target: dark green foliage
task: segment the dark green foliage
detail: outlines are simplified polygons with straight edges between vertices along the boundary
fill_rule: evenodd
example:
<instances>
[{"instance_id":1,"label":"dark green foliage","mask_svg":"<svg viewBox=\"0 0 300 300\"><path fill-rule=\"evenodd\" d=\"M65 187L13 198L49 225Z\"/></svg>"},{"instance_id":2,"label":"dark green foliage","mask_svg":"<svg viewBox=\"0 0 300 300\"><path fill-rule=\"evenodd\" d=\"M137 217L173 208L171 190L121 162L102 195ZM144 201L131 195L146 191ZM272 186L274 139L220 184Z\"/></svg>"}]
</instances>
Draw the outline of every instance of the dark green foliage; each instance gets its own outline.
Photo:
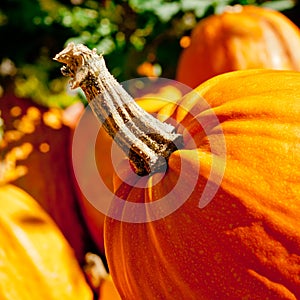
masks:
<instances>
[{"instance_id":1,"label":"dark green foliage","mask_svg":"<svg viewBox=\"0 0 300 300\"><path fill-rule=\"evenodd\" d=\"M156 66L157 75L169 78L174 78L178 58L180 51L179 40L183 35L187 35L198 20L212 13L221 11L225 6L234 3L245 4L268 5L280 10L293 7L294 2L290 0L279 1L243 0L236 1L224 0L209 1L205 0L183 0L179 1L157 0L131 0L125 1L119 0L113 1L85 0L1 0L0 11L0 34L2 38L0 50L0 83L4 91L12 88L17 95L30 97L39 102L48 105L68 106L74 99L74 94L66 94L66 81L61 76L58 63L52 61L52 57L61 50L69 42L83 43L92 48L96 48L105 54L107 64L110 70L117 79L121 81L143 75L137 72L137 67L146 61Z\"/></svg>"}]
</instances>

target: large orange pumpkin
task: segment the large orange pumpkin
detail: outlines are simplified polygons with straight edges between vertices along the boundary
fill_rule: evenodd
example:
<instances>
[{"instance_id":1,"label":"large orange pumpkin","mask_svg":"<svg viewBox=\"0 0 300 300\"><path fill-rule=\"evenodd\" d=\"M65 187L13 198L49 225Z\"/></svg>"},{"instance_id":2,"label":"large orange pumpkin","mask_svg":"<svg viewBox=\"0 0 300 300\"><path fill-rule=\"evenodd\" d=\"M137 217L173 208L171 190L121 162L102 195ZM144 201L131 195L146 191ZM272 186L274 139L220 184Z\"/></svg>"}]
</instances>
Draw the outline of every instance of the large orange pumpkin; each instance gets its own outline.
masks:
<instances>
[{"instance_id":1,"label":"large orange pumpkin","mask_svg":"<svg viewBox=\"0 0 300 300\"><path fill-rule=\"evenodd\" d=\"M300 32L299 28L280 12L261 7L236 5L227 7L223 13L213 15L201 20L192 31L189 46L183 49L178 62L176 78L177 80L194 88L202 82L216 75L234 70L238 70L260 68L273 69L300 70L300 54L298 50L300 47Z\"/></svg>"},{"instance_id":2,"label":"large orange pumpkin","mask_svg":"<svg viewBox=\"0 0 300 300\"><path fill-rule=\"evenodd\" d=\"M186 163L191 173L183 174L188 187L190 179L199 176L195 189L186 202L176 211L163 219L143 224L136 224L108 218L105 223L105 236L107 257L110 269L116 285L124 299L140 298L147 299L298 299L300 295L300 246L299 223L300 203L299 198L300 184L300 144L299 133L300 101L300 74L262 71L242 72L242 71L215 78L196 89L210 104L220 121L226 141L226 170L219 189L213 200L203 209L198 208L199 201L212 169L212 158L217 164L215 172L222 170L222 153L211 154L208 144L208 138L199 127L199 118L205 120L210 112L202 109L196 96L187 96L178 106L171 116L187 129L193 139L193 143L186 139L186 148L173 153L169 159L168 171L162 180L155 186L151 188L151 178L147 179L149 188L143 189L122 182L115 189L116 194L128 201L147 203L163 197L180 174L181 165ZM220 133L218 127L212 127L209 133L210 137L217 137ZM196 117L192 117L179 107L189 107ZM176 194L177 198L184 197L184 190ZM197 165L197 159L200 159L200 170ZM126 212L126 203L122 209Z\"/></svg>"},{"instance_id":3,"label":"large orange pumpkin","mask_svg":"<svg viewBox=\"0 0 300 300\"><path fill-rule=\"evenodd\" d=\"M54 222L50 217L31 196L19 188L11 184L5 184L0 187L0 238L1 242L0 251L0 299L5 300L19 299L26 300L38 300L42 299L49 300L73 299L92 300L93 298L92 292L86 281L83 273L75 257L74 252Z\"/></svg>"},{"instance_id":4,"label":"large orange pumpkin","mask_svg":"<svg viewBox=\"0 0 300 300\"><path fill-rule=\"evenodd\" d=\"M101 99L91 104L98 118L104 117L99 113L111 105L112 111L103 124L113 136L116 125L123 129L121 147L129 145L130 163L126 160L115 169L114 191L115 195L105 220L105 248L111 274L122 299L294 299L300 298L300 247L299 222L300 204L299 200L300 184L300 100L300 73L289 71L251 70L228 73L211 79L176 103L171 103L160 110L159 119L175 124L176 133L167 125L156 121L139 109L106 70L103 59L82 45L71 44L55 58L67 65L62 70L64 74L73 77L72 83L74 87L80 86L85 92L88 100ZM131 120L142 131L151 128L150 135L139 133L126 114L130 108L139 116ZM182 133L183 145L176 142ZM131 137L137 132L142 139ZM125 115L123 126L118 121ZM179 150L170 141L172 137ZM166 169L159 168L164 162ZM134 174L132 169L138 173L144 176ZM114 110L115 100L118 109ZM127 122L132 129L128 131ZM150 169L151 174L144 175Z\"/></svg>"}]
</instances>

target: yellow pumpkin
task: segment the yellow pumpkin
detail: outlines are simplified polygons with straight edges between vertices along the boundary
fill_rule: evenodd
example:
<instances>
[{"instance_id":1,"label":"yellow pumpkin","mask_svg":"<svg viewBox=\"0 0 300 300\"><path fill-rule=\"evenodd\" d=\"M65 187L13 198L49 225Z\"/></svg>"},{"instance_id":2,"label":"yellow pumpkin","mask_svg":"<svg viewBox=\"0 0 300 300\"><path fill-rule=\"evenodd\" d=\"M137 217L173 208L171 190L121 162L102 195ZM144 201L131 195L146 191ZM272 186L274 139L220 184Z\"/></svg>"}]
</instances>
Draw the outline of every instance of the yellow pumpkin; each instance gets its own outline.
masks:
<instances>
[{"instance_id":1,"label":"yellow pumpkin","mask_svg":"<svg viewBox=\"0 0 300 300\"><path fill-rule=\"evenodd\" d=\"M299 28L280 12L265 8L248 5L248 6L235 5L226 7L222 13L213 15L199 21L199 22L192 31L189 45L184 49L180 55L177 68L176 75L177 80L194 88L201 83L210 78L216 75L227 72L237 70L260 68L273 69L300 70L300 54L298 50L300 47L300 32Z\"/></svg>"},{"instance_id":2,"label":"yellow pumpkin","mask_svg":"<svg viewBox=\"0 0 300 300\"><path fill-rule=\"evenodd\" d=\"M72 249L58 228L49 216L32 197L21 189L11 184L5 184L0 187L0 291L0 299L5 300L19 299L26 300L52 300L70 299L93 300L92 292L85 280L84 275L79 266Z\"/></svg>"}]
</instances>

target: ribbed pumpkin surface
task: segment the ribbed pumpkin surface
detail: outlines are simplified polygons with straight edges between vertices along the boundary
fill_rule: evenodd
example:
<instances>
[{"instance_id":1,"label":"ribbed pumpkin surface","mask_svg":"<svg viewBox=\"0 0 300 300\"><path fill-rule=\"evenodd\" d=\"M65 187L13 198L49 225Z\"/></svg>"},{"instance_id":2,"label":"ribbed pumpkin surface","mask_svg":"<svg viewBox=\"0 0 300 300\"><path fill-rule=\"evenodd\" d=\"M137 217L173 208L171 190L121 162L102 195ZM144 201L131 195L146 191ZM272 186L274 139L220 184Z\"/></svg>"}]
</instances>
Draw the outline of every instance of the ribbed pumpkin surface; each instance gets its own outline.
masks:
<instances>
[{"instance_id":1,"label":"ribbed pumpkin surface","mask_svg":"<svg viewBox=\"0 0 300 300\"><path fill-rule=\"evenodd\" d=\"M115 207L121 217L131 203L152 203L166 195L170 190L174 189L179 177L183 177L183 183L170 200L175 202L184 197L185 189L191 189L191 194L182 206L162 219L146 223L137 223L121 221L111 218L105 219L105 240L106 252L111 273L122 299L201 299L213 300L226 299L230 300L245 299L286 299L295 300L300 298L300 218L300 73L286 71L249 70L233 72L215 77L197 88L195 93L189 94L176 104L170 104L161 110L161 118L173 117L184 129L185 148L175 152L169 157L169 170L153 185L155 174L149 178L144 177L131 185L129 179L116 181L115 194L126 201L123 206ZM211 183L219 184L210 175L211 171L221 174L225 163L225 172L217 192L210 203L203 208L199 208L199 201L209 177ZM221 137L225 137L226 151L224 156ZM207 108L200 96L204 97L211 109ZM125 164L119 171L126 175ZM213 113L221 124L214 122ZM160 209L170 209L165 204ZM190 185L194 177L196 185ZM146 188L140 188L143 181Z\"/></svg>"},{"instance_id":2,"label":"ribbed pumpkin surface","mask_svg":"<svg viewBox=\"0 0 300 300\"><path fill-rule=\"evenodd\" d=\"M210 78L216 75L230 71L259 68L270 69L300 70L300 53L298 50L300 47L300 30L289 19L279 12L260 7L250 6L242 6L238 5L226 9L223 13L210 16L200 21L193 30L191 36L191 43L182 53L179 59L176 78L177 80L194 88L201 83Z\"/></svg>"}]
</instances>

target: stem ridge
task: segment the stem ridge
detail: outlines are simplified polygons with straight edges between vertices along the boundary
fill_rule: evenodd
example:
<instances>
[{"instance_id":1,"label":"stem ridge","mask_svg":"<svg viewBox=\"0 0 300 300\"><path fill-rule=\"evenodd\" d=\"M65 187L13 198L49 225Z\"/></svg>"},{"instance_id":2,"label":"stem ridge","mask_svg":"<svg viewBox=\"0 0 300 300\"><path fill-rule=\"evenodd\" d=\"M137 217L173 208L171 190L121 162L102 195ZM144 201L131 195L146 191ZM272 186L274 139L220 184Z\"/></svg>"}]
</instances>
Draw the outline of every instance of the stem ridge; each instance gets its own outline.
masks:
<instances>
[{"instance_id":1,"label":"stem ridge","mask_svg":"<svg viewBox=\"0 0 300 300\"><path fill-rule=\"evenodd\" d=\"M72 88L81 87L95 115L103 125L105 129L114 140L121 148L129 158L131 164L136 174L141 176L164 171L167 169L167 161L172 152L183 147L183 137L175 132L175 128L169 124L161 122L154 117L143 110L107 70L103 56L96 53L96 50L91 50L81 44L77 45L70 43L63 51L56 55L54 59L65 64L61 69L63 75L71 77Z\"/></svg>"}]
</instances>

